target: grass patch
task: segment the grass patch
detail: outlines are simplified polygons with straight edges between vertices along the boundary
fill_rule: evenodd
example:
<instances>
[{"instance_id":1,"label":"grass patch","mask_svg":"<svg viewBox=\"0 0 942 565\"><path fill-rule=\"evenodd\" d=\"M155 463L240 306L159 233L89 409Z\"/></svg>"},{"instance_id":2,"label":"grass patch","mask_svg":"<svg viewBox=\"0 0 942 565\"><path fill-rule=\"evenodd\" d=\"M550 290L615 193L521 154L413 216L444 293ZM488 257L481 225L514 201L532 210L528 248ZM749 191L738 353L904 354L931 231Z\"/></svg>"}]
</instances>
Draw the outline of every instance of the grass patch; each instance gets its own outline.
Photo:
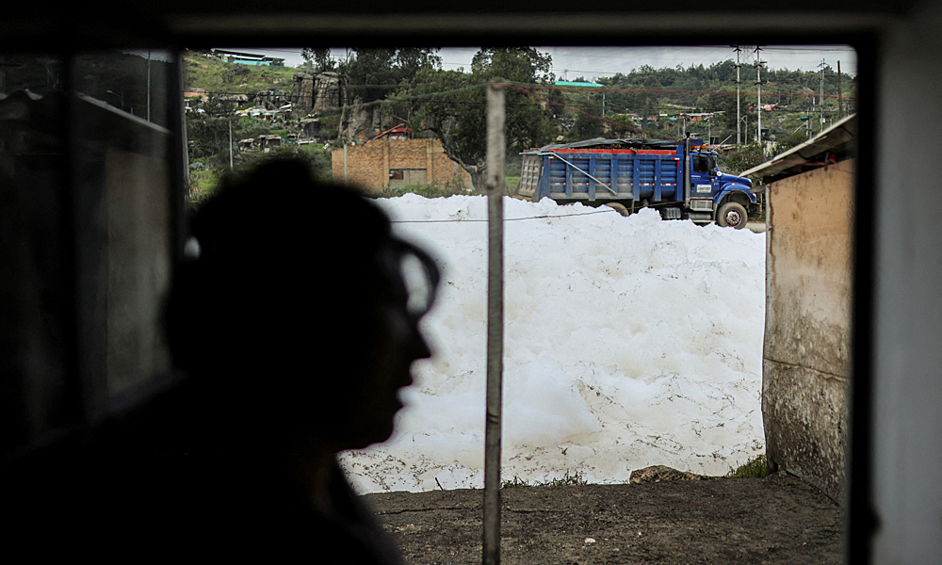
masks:
<instances>
[{"instance_id":1,"label":"grass patch","mask_svg":"<svg viewBox=\"0 0 942 565\"><path fill-rule=\"evenodd\" d=\"M438 198L470 193L467 189L463 187L458 183L450 182L448 183L435 183L427 185L412 185L401 187L388 187L378 192L366 195L371 197L386 198L397 197L407 193L413 193L428 198Z\"/></svg>"},{"instance_id":2,"label":"grass patch","mask_svg":"<svg viewBox=\"0 0 942 565\"><path fill-rule=\"evenodd\" d=\"M293 77L300 70L292 67L252 66L228 63L206 54L188 50L183 53L185 89L203 88L208 92L216 91L230 93L246 94L253 96L260 91L275 88L290 91Z\"/></svg>"},{"instance_id":3,"label":"grass patch","mask_svg":"<svg viewBox=\"0 0 942 565\"><path fill-rule=\"evenodd\" d=\"M190 192L188 201L191 207L195 207L212 196L220 186L223 175L230 171L228 165L214 167L211 169L199 171L192 171L190 174Z\"/></svg>"},{"instance_id":4,"label":"grass patch","mask_svg":"<svg viewBox=\"0 0 942 565\"><path fill-rule=\"evenodd\" d=\"M734 479L745 478L764 478L767 474L766 459L764 455L759 455L743 464L735 470L731 469L725 477Z\"/></svg>"},{"instance_id":5,"label":"grass patch","mask_svg":"<svg viewBox=\"0 0 942 565\"><path fill-rule=\"evenodd\" d=\"M514 196L516 193L520 178L520 176L505 176L505 195L510 196Z\"/></svg>"},{"instance_id":6,"label":"grass patch","mask_svg":"<svg viewBox=\"0 0 942 565\"><path fill-rule=\"evenodd\" d=\"M534 485L525 481L516 476L511 480L506 480L502 481L501 486L502 489L506 489L523 488L534 486Z\"/></svg>"},{"instance_id":7,"label":"grass patch","mask_svg":"<svg viewBox=\"0 0 942 565\"><path fill-rule=\"evenodd\" d=\"M535 487L550 487L573 486L580 486L588 484L587 480L577 471L573 473L567 471L563 477L544 481L530 482L523 480L516 476L511 480L506 480L501 483L501 488L505 489Z\"/></svg>"}]
</instances>

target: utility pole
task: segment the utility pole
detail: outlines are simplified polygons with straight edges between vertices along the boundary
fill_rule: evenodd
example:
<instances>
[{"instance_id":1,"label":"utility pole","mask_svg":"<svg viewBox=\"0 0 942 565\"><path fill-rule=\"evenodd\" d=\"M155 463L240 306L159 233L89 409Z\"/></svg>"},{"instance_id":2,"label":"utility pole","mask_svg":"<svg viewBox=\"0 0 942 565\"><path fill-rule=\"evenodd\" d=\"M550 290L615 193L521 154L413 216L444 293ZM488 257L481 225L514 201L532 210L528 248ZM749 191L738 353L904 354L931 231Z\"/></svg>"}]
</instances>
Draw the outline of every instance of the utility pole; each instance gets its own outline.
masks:
<instances>
[{"instance_id":1,"label":"utility pole","mask_svg":"<svg viewBox=\"0 0 942 565\"><path fill-rule=\"evenodd\" d=\"M147 117L147 121L151 121L151 51L152 50L148 49L147 64L147 111L146 109ZM231 129L231 123L230 126Z\"/></svg>"},{"instance_id":2,"label":"utility pole","mask_svg":"<svg viewBox=\"0 0 942 565\"><path fill-rule=\"evenodd\" d=\"M820 128L819 132L824 130L825 119L824 102L824 71L826 66L826 62L823 58L822 61L819 65L821 69L820 76L820 97L819 101L820 121Z\"/></svg>"},{"instance_id":3,"label":"utility pole","mask_svg":"<svg viewBox=\"0 0 942 565\"><path fill-rule=\"evenodd\" d=\"M761 145L762 140L761 129L761 114L762 110L761 101L761 72L762 66L765 62L761 60L760 55L761 47L757 45L755 52L755 63L757 74L756 84L758 88L757 93L757 139Z\"/></svg>"},{"instance_id":4,"label":"utility pole","mask_svg":"<svg viewBox=\"0 0 942 565\"><path fill-rule=\"evenodd\" d=\"M838 105L839 119L843 119L843 111L842 88L842 84L841 65L839 60L837 61L838 95Z\"/></svg>"},{"instance_id":5,"label":"utility pole","mask_svg":"<svg viewBox=\"0 0 942 565\"><path fill-rule=\"evenodd\" d=\"M737 101L737 117L736 121L737 125L736 140L737 145L741 145L741 130L740 125L741 121L740 112L740 92L741 88L740 71L741 67L740 58L741 50L738 45L731 46L736 53L736 77Z\"/></svg>"},{"instance_id":6,"label":"utility pole","mask_svg":"<svg viewBox=\"0 0 942 565\"><path fill-rule=\"evenodd\" d=\"M500 565L500 523L501 519L500 494L501 441L504 321L503 282L503 207L502 200L505 187L504 172L505 162L505 86L490 84L487 91L487 186L488 220L487 349L486 384L484 504L482 551L482 565Z\"/></svg>"}]
</instances>

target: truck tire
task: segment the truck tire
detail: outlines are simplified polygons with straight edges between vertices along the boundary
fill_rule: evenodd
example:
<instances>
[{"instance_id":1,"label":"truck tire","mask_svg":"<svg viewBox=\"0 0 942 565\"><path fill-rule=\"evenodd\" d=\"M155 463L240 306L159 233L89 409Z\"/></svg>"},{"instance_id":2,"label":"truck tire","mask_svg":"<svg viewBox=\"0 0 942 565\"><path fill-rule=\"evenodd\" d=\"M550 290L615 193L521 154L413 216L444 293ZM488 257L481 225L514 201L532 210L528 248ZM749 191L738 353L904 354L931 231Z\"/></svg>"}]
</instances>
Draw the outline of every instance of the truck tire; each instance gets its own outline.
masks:
<instances>
[{"instance_id":1,"label":"truck tire","mask_svg":"<svg viewBox=\"0 0 942 565\"><path fill-rule=\"evenodd\" d=\"M625 205L617 202L610 203L606 203L605 205L615 210L621 215L626 217L629 216L629 211Z\"/></svg>"},{"instance_id":2,"label":"truck tire","mask_svg":"<svg viewBox=\"0 0 942 565\"><path fill-rule=\"evenodd\" d=\"M736 202L728 202L720 207L717 213L716 222L720 227L731 227L737 229L741 229L745 227L748 219L748 215L744 206Z\"/></svg>"}]
</instances>

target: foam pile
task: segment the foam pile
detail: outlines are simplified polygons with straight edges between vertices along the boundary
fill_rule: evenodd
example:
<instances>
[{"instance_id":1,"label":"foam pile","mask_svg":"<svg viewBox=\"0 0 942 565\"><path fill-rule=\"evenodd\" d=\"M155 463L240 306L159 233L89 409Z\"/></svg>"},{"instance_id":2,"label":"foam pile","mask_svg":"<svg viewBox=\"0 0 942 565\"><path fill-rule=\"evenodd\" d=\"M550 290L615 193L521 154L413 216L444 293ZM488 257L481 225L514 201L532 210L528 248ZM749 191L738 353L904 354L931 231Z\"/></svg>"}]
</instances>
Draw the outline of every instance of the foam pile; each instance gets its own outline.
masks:
<instances>
[{"instance_id":1,"label":"foam pile","mask_svg":"<svg viewBox=\"0 0 942 565\"><path fill-rule=\"evenodd\" d=\"M760 403L764 303L765 235L679 221L662 221L653 209L625 218L608 209L557 205L549 200L533 203L507 198L505 203L505 327L503 451L502 477L536 483L578 474L591 483L626 483L632 470L657 463L701 474L722 475L764 450ZM482 487L486 367L486 281L487 247L486 198L467 196L431 199L410 195L379 201L394 220L397 233L426 247L445 272L438 303L422 324L436 355L415 365L416 384L402 393L408 407L397 416L397 433L387 443L343 454L341 461L359 492L410 491Z\"/></svg>"}]
</instances>

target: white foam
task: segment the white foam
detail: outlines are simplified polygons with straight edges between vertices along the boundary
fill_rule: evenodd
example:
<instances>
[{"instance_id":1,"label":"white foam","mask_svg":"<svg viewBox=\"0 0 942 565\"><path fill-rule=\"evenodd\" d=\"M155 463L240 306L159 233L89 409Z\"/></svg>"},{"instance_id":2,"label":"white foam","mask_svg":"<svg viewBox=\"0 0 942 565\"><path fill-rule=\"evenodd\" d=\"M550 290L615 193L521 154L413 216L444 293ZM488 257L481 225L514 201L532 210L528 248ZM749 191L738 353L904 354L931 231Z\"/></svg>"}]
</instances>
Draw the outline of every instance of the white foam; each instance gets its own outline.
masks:
<instances>
[{"instance_id":1,"label":"white foam","mask_svg":"<svg viewBox=\"0 0 942 565\"><path fill-rule=\"evenodd\" d=\"M594 483L626 482L632 469L658 463L699 473L723 474L764 450L760 405L762 336L764 327L765 235L679 221L662 221L653 209L625 218L605 208L557 205L549 200L533 203L506 198L505 205L505 325L503 452L502 476L534 482L580 473ZM435 199L411 195L378 201L396 221L396 232L427 247L445 272L438 302L422 323L436 356L415 366L417 384L402 394L407 406L397 418L397 433L389 442L342 455L342 462L360 492L483 487L484 406L486 373L486 276L487 250L486 198L462 196ZM415 220L453 220L418 224Z\"/></svg>"}]
</instances>

